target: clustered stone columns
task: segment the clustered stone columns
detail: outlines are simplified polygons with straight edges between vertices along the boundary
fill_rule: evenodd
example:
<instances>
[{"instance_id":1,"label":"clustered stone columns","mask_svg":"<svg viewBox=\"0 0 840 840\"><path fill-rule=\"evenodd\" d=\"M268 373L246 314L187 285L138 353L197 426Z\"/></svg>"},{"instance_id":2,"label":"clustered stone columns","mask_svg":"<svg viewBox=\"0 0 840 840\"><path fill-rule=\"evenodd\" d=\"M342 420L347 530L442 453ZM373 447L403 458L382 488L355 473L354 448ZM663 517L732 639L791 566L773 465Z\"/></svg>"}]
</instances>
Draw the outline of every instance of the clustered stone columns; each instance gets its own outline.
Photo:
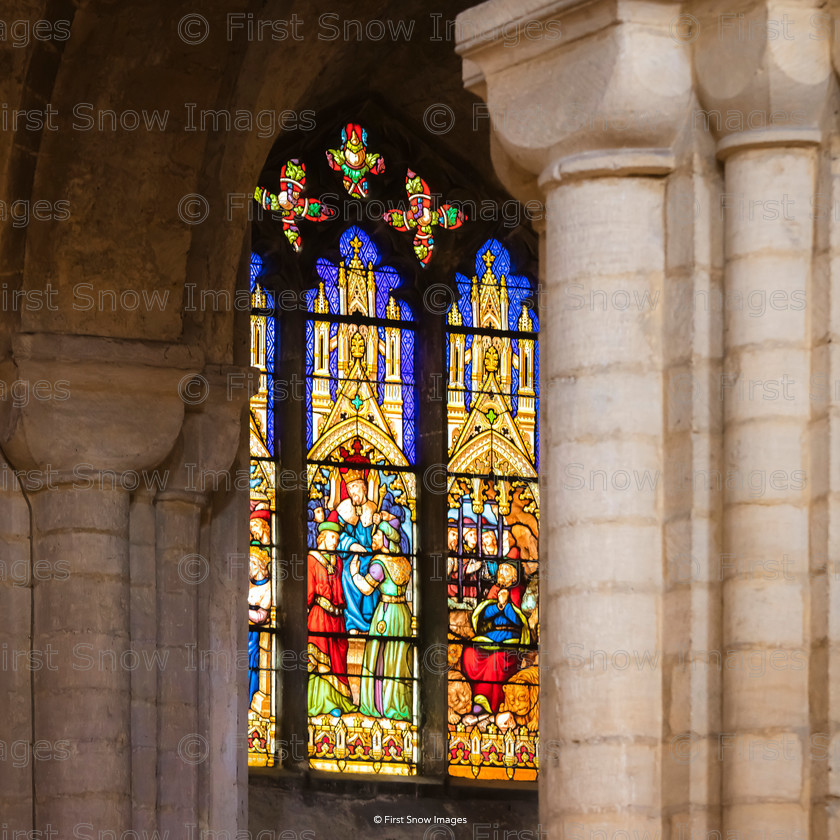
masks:
<instances>
[{"instance_id":1,"label":"clustered stone columns","mask_svg":"<svg viewBox=\"0 0 840 840\"><path fill-rule=\"evenodd\" d=\"M458 16L465 84L485 100L493 128L494 166L513 194L545 201L544 260L541 292L542 412L541 821L549 836L588 837L587 831L642 831L660 837L825 837L834 820L830 699L835 693L824 640L831 637L830 599L813 574L826 575L824 551L833 527L823 498L833 476L825 407L836 400L835 388L818 406L812 392L813 374L830 370L817 302L835 299L819 286L829 242L826 199L826 148L837 91L830 57L832 17L815 3L552 3L521 9L493 0ZM715 295L713 264L724 264L722 295ZM640 305L643 293L660 294L659 305ZM659 479L652 490L640 480L647 473ZM654 668L633 659L647 651ZM674 572L687 577L687 598Z\"/></svg>"},{"instance_id":2,"label":"clustered stone columns","mask_svg":"<svg viewBox=\"0 0 840 840\"><path fill-rule=\"evenodd\" d=\"M657 657L662 648L663 527L662 492L664 419L661 309L613 308L604 313L596 299L658 300L662 295L665 268L665 179L675 166L672 146L691 100L690 62L685 52L669 36L667 7L632 2L621 8L627 19L614 20L615 9L602 3L565 19L564 40L583 39L569 49L548 39L529 41L520 52L492 39L506 22L502 3L482 5L482 21L460 19L468 31L487 31L460 46L469 80L486 97L495 131L497 168L514 194L524 197L535 186L546 202L542 287L540 296L542 421L541 644L541 824L550 836L585 836L595 832L662 836L662 789L663 675ZM658 120L638 119L652 109ZM564 80L580 82L573 92Z\"/></svg>"},{"instance_id":3,"label":"clustered stone columns","mask_svg":"<svg viewBox=\"0 0 840 840\"><path fill-rule=\"evenodd\" d=\"M32 761L35 826L70 837L77 826L91 824L91 815L117 832L131 828L131 784L130 671L124 658L130 646L129 589L129 492L124 478L130 473L154 468L167 454L180 428L184 410L176 383L195 362L184 348L162 347L80 337L26 334L17 336L13 347L15 376L20 381L66 382L66 399L32 400L8 418L4 449L30 499L32 514L32 564L52 569L66 568L66 573L33 582L31 646L48 664L32 673L33 734L57 752L51 759ZM160 366L166 353L168 367Z\"/></svg>"},{"instance_id":4,"label":"clustered stone columns","mask_svg":"<svg viewBox=\"0 0 840 840\"><path fill-rule=\"evenodd\" d=\"M14 776L14 789L25 786L34 811L25 815L12 798L17 828L28 825L41 836L70 837L80 831L123 833L148 827L185 837L190 825L207 827L209 810L225 813L225 803L210 804L210 792L199 793L200 765L213 762L213 737L200 717L199 674L194 662L198 645L213 634L199 628L201 584L210 576L210 552L202 536L201 519L213 493L191 493L186 483L210 470L215 480L229 468L239 446L247 388L226 394L227 371L203 368L201 354L184 345L47 334L16 335L11 359L2 367L5 381L63 383L52 399L33 399L0 415L3 449L31 511L31 554L26 566L40 573L30 580L31 622L30 657L21 671L31 683L31 693L23 686L16 705L30 702L32 743L54 754L28 757L26 777ZM225 827L235 826L240 817L235 773L229 776ZM198 404L184 406L185 382L198 375L206 391ZM240 640L235 634L221 641L228 665L234 662ZM156 654L160 668L143 655ZM238 577L244 590L244 564ZM205 696L205 710L214 704Z\"/></svg>"},{"instance_id":5,"label":"clustered stone columns","mask_svg":"<svg viewBox=\"0 0 840 840\"><path fill-rule=\"evenodd\" d=\"M771 304L760 318L745 307L728 306L725 316L725 362L721 391L724 407L724 464L740 479L727 485L725 494L723 584L724 646L739 656L723 677L723 731L720 742L723 788L723 829L732 834L776 830L788 836L809 836L812 827L811 774L815 744L809 683L811 637L809 503L816 490L809 451L809 427L812 418L811 325L815 303L813 272L816 215L819 211L817 180L818 153L832 78L828 41L814 28L818 5L806 3L747 7L742 16L747 28L775 21L787 23L787 37L765 43L741 64L742 82L737 88L722 70L739 44L721 37L711 8L698 9L701 35L696 46L699 97L707 111L776 114L778 123L752 129L750 120L733 131L725 124L717 130L717 157L723 161L726 182L720 204L725 226L725 292L729 301L765 300ZM767 394L767 383L781 383L780 394ZM769 664L758 674L748 663L759 660ZM765 478L760 494L751 477Z\"/></svg>"}]
</instances>

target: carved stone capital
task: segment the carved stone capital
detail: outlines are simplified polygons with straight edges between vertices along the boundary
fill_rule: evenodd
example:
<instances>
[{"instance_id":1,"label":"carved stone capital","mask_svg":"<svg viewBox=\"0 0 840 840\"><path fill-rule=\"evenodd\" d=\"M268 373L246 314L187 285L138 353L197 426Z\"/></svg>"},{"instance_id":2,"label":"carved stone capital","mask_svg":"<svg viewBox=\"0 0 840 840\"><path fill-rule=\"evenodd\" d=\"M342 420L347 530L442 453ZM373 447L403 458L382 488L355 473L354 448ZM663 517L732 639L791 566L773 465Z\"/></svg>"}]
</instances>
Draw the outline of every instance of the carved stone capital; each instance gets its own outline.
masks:
<instances>
[{"instance_id":1,"label":"carved stone capital","mask_svg":"<svg viewBox=\"0 0 840 840\"><path fill-rule=\"evenodd\" d=\"M166 488L158 494L158 498L169 498L176 494L197 494L193 497L202 503L217 484L219 475L227 471L233 462L243 430L243 409L258 387L260 374L257 369L248 367L213 365L204 368L188 385L192 396L188 398L182 430L168 458L162 466L167 473Z\"/></svg>"},{"instance_id":2,"label":"carved stone capital","mask_svg":"<svg viewBox=\"0 0 840 840\"><path fill-rule=\"evenodd\" d=\"M673 34L676 4L635 0L598 0L586 3L557 0L553 2L491 0L461 13L457 19L458 52L464 57L464 84L484 99L487 106L476 106L475 122L483 117L491 120L494 166L507 187L519 198L530 198L556 178L635 173L650 174L669 171L675 140L690 111L692 91L690 52Z\"/></svg>"},{"instance_id":3,"label":"carved stone capital","mask_svg":"<svg viewBox=\"0 0 840 840\"><path fill-rule=\"evenodd\" d=\"M156 467L165 458L175 442L183 422L185 405L183 395L185 383L204 367L200 351L183 345L85 336L37 333L15 335L12 345L12 356L0 365L0 378L5 384L7 396L17 393L21 398L0 401L0 441L14 468L21 470L48 470L62 481L82 470L86 473L108 470L119 474Z\"/></svg>"},{"instance_id":4,"label":"carved stone capital","mask_svg":"<svg viewBox=\"0 0 840 840\"><path fill-rule=\"evenodd\" d=\"M698 98L703 110L697 114L718 139L718 157L724 158L736 150L775 145L791 146L814 145L820 142L827 114L832 77L831 44L834 39L830 14L819 0L800 2L789 0L705 0L690 7L693 30L690 34Z\"/></svg>"}]
</instances>

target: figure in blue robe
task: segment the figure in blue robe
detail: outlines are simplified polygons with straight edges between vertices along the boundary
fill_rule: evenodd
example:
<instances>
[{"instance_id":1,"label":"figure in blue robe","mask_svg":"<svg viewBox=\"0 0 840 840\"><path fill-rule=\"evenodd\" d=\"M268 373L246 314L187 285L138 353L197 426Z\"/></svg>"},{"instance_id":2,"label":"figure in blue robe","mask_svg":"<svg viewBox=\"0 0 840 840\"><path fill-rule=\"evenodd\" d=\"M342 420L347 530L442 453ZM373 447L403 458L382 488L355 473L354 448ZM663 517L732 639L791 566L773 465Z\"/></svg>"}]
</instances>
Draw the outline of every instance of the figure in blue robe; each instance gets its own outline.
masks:
<instances>
[{"instance_id":1,"label":"figure in blue robe","mask_svg":"<svg viewBox=\"0 0 840 840\"><path fill-rule=\"evenodd\" d=\"M359 572L363 577L367 574L372 557L372 526L365 527L359 519L354 526L339 516L342 529L337 551L342 559L342 582L346 601L344 617L347 630L368 633L373 614L381 597L378 588L368 595L363 594L353 582L350 570L350 561L357 556L360 560ZM365 553L350 550L355 542L364 549Z\"/></svg>"}]
</instances>

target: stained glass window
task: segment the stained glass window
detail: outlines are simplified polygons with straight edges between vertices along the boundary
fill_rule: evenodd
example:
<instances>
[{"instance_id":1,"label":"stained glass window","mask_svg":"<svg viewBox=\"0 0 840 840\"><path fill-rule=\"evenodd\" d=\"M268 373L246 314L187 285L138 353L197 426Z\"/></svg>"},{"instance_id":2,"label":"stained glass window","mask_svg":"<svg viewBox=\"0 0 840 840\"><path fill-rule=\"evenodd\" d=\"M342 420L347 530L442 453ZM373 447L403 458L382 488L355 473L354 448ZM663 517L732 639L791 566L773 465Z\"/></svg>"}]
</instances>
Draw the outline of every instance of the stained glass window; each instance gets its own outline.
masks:
<instances>
[{"instance_id":1,"label":"stained glass window","mask_svg":"<svg viewBox=\"0 0 840 840\"><path fill-rule=\"evenodd\" d=\"M538 478L538 356L536 316L527 303L532 287L526 278L511 274L510 254L497 240L490 240L477 252L474 277L457 276L458 297L448 313L447 365L448 369L448 446L447 593L449 612L449 773L473 778L535 780L537 770L538 700L538 578L539 493Z\"/></svg>"},{"instance_id":2,"label":"stained glass window","mask_svg":"<svg viewBox=\"0 0 840 840\"><path fill-rule=\"evenodd\" d=\"M538 767L538 327L531 281L515 272L508 248L491 238L468 257L455 254L459 233L445 233L436 247L435 228L454 232L470 220L460 207L444 202L412 168L391 168L393 147L354 121L326 137L318 156L279 155L254 197L276 225L271 255L283 253L279 276L266 271L255 254L251 266L251 358L262 377L250 411L251 467L248 732L250 765L270 766L282 759L282 735L305 725L309 768L329 772L409 776L428 771L419 744L446 741L448 773L475 779L535 781ZM422 348L425 375L447 377L446 405L419 417L416 368ZM448 313L426 312L417 320L407 300L420 300L431 275L455 293ZM280 366L281 288L299 264L303 309L282 311L297 327L284 332L284 362ZM277 666L289 627L302 629L306 714L302 681ZM439 440L446 426L446 493L418 483L418 463L443 465L428 441ZM381 210L374 223L348 225L341 218L358 218L330 207L330 188L341 186L345 211L375 198ZM284 401L277 368L298 370L306 385L299 408ZM418 605L433 593L441 610L447 598L448 625L430 633ZM431 667L419 645L420 636L446 641L448 636L448 668ZM421 679L425 696L435 691L448 717L433 724L420 707ZM305 555L304 582L289 587L277 565ZM279 462L301 465L306 479L289 499ZM447 546L446 580L418 574ZM429 318L438 318L439 355L422 346ZM279 412L292 424L300 422L299 441L278 426ZM295 683L295 705L279 706L287 697L286 679ZM468 276L437 266L475 264ZM418 521L418 506L438 519ZM278 597L282 598L282 630L278 632ZM288 348L289 335L297 335L298 348ZM277 511L275 488L284 502Z\"/></svg>"},{"instance_id":3,"label":"stained glass window","mask_svg":"<svg viewBox=\"0 0 840 840\"><path fill-rule=\"evenodd\" d=\"M250 447L250 532L248 616L249 620L248 649L249 698L248 724L249 763L254 766L265 766L273 764L275 732L274 721L275 673L273 668L276 621L275 579L276 561L275 468L273 382L276 320L272 295L256 281L262 267L259 257L251 255L251 365L260 371L259 391L251 398L249 417Z\"/></svg>"},{"instance_id":4,"label":"stained glass window","mask_svg":"<svg viewBox=\"0 0 840 840\"><path fill-rule=\"evenodd\" d=\"M399 274L383 265L371 238L354 226L340 237L340 262L318 261L319 288L309 293L306 332L308 533L307 584L309 678L308 691L311 766L317 769L413 774L417 764L417 680L415 567L416 477L413 469L415 442L414 334L411 311L390 293L400 284Z\"/></svg>"}]
</instances>

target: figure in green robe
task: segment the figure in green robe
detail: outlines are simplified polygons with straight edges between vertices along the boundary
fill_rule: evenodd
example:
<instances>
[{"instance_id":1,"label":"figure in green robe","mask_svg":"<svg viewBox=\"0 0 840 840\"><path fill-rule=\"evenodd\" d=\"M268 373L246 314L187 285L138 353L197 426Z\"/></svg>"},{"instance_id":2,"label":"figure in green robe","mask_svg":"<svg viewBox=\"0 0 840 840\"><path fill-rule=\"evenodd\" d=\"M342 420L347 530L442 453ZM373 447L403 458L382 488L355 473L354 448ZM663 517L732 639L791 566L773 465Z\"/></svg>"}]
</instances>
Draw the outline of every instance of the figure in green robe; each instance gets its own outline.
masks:
<instances>
[{"instance_id":1,"label":"figure in green robe","mask_svg":"<svg viewBox=\"0 0 840 840\"><path fill-rule=\"evenodd\" d=\"M399 554L399 533L392 523L382 520L373 536L372 548L375 553L364 577L359 572L360 562L358 558L351 561L352 580L362 593L369 594L378 589L382 596L373 615L363 657L361 673L359 711L364 715L409 721L412 717L412 679L413 645L408 639L411 635L412 614L405 597L411 570L410 560Z\"/></svg>"}]
</instances>

